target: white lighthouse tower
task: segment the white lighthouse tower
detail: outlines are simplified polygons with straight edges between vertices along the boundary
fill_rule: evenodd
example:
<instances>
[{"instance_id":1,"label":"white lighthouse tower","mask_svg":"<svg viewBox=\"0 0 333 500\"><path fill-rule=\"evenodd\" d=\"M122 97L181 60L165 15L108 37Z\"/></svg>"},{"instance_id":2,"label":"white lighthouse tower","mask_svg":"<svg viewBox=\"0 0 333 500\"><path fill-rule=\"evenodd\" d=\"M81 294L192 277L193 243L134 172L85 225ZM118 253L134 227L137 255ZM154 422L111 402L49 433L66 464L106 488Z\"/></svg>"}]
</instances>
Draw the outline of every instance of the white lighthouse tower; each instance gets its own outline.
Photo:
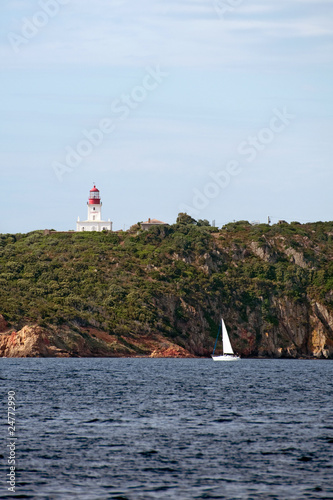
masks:
<instances>
[{"instance_id":1,"label":"white lighthouse tower","mask_svg":"<svg viewBox=\"0 0 333 500\"><path fill-rule=\"evenodd\" d=\"M100 197L100 193L94 184L94 187L90 190L89 197L87 204L88 210L88 217L86 221L81 221L78 217L77 224L77 231L101 231L105 230L112 231L112 223L109 218L107 222L102 220L101 213L101 209L102 205Z\"/></svg>"}]
</instances>

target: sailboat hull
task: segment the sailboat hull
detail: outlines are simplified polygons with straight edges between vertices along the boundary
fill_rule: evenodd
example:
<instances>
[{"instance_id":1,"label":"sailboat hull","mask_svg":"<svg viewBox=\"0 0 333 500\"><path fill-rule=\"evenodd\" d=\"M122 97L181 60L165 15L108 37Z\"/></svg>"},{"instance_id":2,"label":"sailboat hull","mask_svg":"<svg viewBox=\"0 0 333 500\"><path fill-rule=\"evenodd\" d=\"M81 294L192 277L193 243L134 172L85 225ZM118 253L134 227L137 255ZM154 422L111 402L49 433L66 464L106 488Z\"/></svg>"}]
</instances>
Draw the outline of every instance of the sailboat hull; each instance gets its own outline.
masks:
<instances>
[{"instance_id":1,"label":"sailboat hull","mask_svg":"<svg viewBox=\"0 0 333 500\"><path fill-rule=\"evenodd\" d=\"M212 356L212 359L215 361L236 361L240 360L240 357L235 355L222 355L218 356Z\"/></svg>"}]
</instances>

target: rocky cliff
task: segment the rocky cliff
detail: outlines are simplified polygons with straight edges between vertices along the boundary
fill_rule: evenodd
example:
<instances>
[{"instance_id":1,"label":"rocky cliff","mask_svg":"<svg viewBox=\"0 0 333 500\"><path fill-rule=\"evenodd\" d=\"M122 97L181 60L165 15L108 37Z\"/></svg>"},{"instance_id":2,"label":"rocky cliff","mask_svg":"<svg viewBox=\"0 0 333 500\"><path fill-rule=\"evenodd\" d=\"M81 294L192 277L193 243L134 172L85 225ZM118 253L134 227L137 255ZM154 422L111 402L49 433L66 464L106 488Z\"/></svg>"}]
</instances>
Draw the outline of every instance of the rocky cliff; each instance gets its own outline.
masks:
<instances>
[{"instance_id":1,"label":"rocky cliff","mask_svg":"<svg viewBox=\"0 0 333 500\"><path fill-rule=\"evenodd\" d=\"M129 356L174 357L209 356L212 351L220 317L224 316L234 349L243 356L333 358L333 223L266 225L252 226L244 221L227 225L220 230L207 226L204 221L196 221L183 214L173 226L152 228L149 232L134 231L102 234L54 233L46 235L36 231L27 235L0 235L0 356L10 357Z\"/></svg>"},{"instance_id":2,"label":"rocky cliff","mask_svg":"<svg viewBox=\"0 0 333 500\"><path fill-rule=\"evenodd\" d=\"M0 332L0 357L115 357L125 356L130 357L141 355L155 357L194 357L191 353L179 346L164 339L159 335L155 335L151 338L141 338L130 343L126 341L121 341L105 332L90 328L75 332L69 328L43 328L37 325L25 326L19 331L8 329L4 332Z\"/></svg>"}]
</instances>

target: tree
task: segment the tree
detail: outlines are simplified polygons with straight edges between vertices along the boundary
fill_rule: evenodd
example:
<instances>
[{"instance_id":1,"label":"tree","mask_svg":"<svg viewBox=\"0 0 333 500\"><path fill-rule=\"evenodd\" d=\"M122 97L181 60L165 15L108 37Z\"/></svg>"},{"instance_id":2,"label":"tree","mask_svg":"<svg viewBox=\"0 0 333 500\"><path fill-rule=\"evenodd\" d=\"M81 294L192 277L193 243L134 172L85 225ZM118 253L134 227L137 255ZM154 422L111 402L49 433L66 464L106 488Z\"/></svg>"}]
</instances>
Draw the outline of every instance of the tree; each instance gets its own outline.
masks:
<instances>
[{"instance_id":1,"label":"tree","mask_svg":"<svg viewBox=\"0 0 333 500\"><path fill-rule=\"evenodd\" d=\"M196 224L196 220L186 213L179 213L177 218L176 223L182 225Z\"/></svg>"},{"instance_id":2,"label":"tree","mask_svg":"<svg viewBox=\"0 0 333 500\"><path fill-rule=\"evenodd\" d=\"M210 226L210 224L208 220L206 219L199 219L197 222L197 226Z\"/></svg>"}]
</instances>

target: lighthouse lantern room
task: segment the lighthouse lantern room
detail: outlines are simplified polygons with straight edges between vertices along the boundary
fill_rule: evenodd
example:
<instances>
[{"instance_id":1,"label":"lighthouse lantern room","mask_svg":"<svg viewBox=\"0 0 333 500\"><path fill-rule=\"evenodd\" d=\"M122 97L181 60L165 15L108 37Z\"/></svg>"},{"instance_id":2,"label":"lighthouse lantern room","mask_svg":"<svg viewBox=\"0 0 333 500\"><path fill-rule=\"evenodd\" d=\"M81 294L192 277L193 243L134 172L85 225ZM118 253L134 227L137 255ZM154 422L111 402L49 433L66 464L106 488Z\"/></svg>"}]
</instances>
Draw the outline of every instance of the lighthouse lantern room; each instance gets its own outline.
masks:
<instances>
[{"instance_id":1,"label":"lighthouse lantern room","mask_svg":"<svg viewBox=\"0 0 333 500\"><path fill-rule=\"evenodd\" d=\"M77 231L101 231L105 230L112 231L112 223L109 218L107 222L102 220L101 213L101 209L102 205L100 197L100 193L94 184L94 187L90 190L89 194L89 198L87 203L88 211L88 217L86 221L81 221L78 217L77 224Z\"/></svg>"}]
</instances>

